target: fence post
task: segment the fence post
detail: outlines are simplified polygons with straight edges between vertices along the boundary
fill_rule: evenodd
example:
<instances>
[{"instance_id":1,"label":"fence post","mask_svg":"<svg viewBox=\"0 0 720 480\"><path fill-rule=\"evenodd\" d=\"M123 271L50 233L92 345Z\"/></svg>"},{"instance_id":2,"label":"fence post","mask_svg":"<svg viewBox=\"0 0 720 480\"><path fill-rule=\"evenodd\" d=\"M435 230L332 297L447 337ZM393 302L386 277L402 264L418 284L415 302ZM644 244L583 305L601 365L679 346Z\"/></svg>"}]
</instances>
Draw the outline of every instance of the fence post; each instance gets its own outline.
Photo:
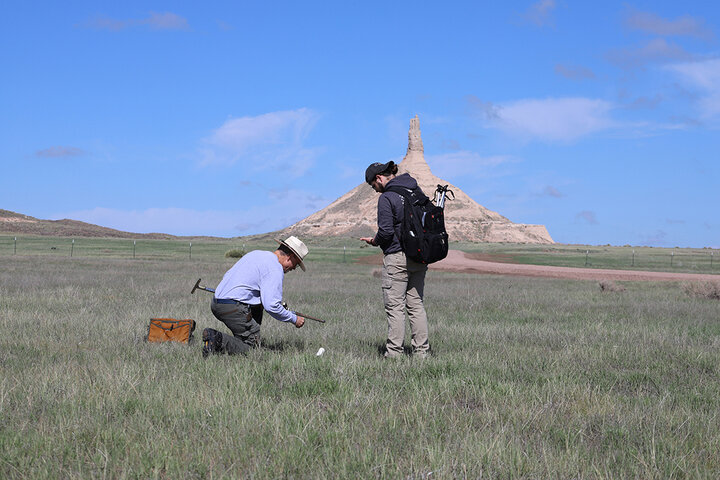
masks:
<instances>
[{"instance_id":1,"label":"fence post","mask_svg":"<svg viewBox=\"0 0 720 480\"><path fill-rule=\"evenodd\" d=\"M635 251L633 248L632 255L632 267L634 267L634 259L635 255Z\"/></svg>"},{"instance_id":2,"label":"fence post","mask_svg":"<svg viewBox=\"0 0 720 480\"><path fill-rule=\"evenodd\" d=\"M347 262L346 261L346 246L344 246L343 249L343 263Z\"/></svg>"},{"instance_id":3,"label":"fence post","mask_svg":"<svg viewBox=\"0 0 720 480\"><path fill-rule=\"evenodd\" d=\"M588 264L588 260L589 250L586 250L586 253L585 266L589 265Z\"/></svg>"},{"instance_id":4,"label":"fence post","mask_svg":"<svg viewBox=\"0 0 720 480\"><path fill-rule=\"evenodd\" d=\"M136 257L136 240L133 240L133 259L137 258Z\"/></svg>"},{"instance_id":5,"label":"fence post","mask_svg":"<svg viewBox=\"0 0 720 480\"><path fill-rule=\"evenodd\" d=\"M70 257L73 257L74 243L74 239L72 239L71 246L71 252Z\"/></svg>"},{"instance_id":6,"label":"fence post","mask_svg":"<svg viewBox=\"0 0 720 480\"><path fill-rule=\"evenodd\" d=\"M14 237L14 255L16 255L17 238L18 237Z\"/></svg>"},{"instance_id":7,"label":"fence post","mask_svg":"<svg viewBox=\"0 0 720 480\"><path fill-rule=\"evenodd\" d=\"M189 259L193 258L192 257L192 242L189 242Z\"/></svg>"},{"instance_id":8,"label":"fence post","mask_svg":"<svg viewBox=\"0 0 720 480\"><path fill-rule=\"evenodd\" d=\"M713 252L711 252L711 258L710 267L712 270L713 262Z\"/></svg>"},{"instance_id":9,"label":"fence post","mask_svg":"<svg viewBox=\"0 0 720 480\"><path fill-rule=\"evenodd\" d=\"M671 260L670 265L672 268L673 264L674 252L671 252Z\"/></svg>"}]
</instances>

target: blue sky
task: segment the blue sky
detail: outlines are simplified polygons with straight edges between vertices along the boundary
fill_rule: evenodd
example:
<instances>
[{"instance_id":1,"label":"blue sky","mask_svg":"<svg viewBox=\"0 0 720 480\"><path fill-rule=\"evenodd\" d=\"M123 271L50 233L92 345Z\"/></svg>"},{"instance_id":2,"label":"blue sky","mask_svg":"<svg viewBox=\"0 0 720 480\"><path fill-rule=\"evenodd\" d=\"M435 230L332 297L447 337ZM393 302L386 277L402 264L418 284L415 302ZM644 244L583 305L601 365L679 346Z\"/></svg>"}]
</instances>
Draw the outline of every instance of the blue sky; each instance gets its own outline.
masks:
<instances>
[{"instance_id":1,"label":"blue sky","mask_svg":"<svg viewBox=\"0 0 720 480\"><path fill-rule=\"evenodd\" d=\"M324 207L360 183L366 166L375 161L401 160L406 150L409 119L419 115L426 158L434 174L458 186L479 203L517 222L544 224L559 243L704 247L720 248L718 140L720 123L720 7L708 1L645 1L385 2L40 2L6 1L0 21L0 163L0 208L46 219L70 218L129 231L230 237L278 230Z\"/></svg>"}]
</instances>

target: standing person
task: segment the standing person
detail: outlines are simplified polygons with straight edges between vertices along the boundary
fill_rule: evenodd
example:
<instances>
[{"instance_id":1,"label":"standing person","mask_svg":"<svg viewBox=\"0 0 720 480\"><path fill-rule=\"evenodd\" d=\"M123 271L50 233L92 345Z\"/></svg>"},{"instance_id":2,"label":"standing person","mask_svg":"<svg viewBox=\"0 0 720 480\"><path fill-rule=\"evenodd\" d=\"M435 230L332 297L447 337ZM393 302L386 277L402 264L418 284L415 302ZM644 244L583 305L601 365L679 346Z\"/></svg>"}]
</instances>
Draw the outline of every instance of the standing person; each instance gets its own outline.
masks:
<instances>
[{"instance_id":1,"label":"standing person","mask_svg":"<svg viewBox=\"0 0 720 480\"><path fill-rule=\"evenodd\" d=\"M259 346L259 334L264 309L278 321L291 323L301 329L306 319L286 309L282 303L284 274L295 269L299 265L304 272L306 270L303 260L308 252L307 246L293 235L284 240L277 240L279 246L274 252L259 250L255 250L246 254L229 269L216 289L211 304L211 310L215 317L226 325L234 335L223 334L215 329L207 328L202 333L203 345L202 353L204 358L213 353L226 353L230 354L247 353L251 348Z\"/></svg>"},{"instance_id":2,"label":"standing person","mask_svg":"<svg viewBox=\"0 0 720 480\"><path fill-rule=\"evenodd\" d=\"M427 315L423 304L424 284L427 266L407 258L401 247L401 227L404 214L404 197L398 193L386 190L393 185L422 192L415 179L408 174L397 175L398 168L393 161L384 164L374 163L367 168L365 176L366 182L379 194L377 219L378 231L374 237L366 237L359 239L371 245L380 247L384 253L382 283L383 298L388 324L385 358L396 358L402 356L405 331L405 309L407 309L411 331L411 343L413 356L420 358L427 358L429 350Z\"/></svg>"}]
</instances>

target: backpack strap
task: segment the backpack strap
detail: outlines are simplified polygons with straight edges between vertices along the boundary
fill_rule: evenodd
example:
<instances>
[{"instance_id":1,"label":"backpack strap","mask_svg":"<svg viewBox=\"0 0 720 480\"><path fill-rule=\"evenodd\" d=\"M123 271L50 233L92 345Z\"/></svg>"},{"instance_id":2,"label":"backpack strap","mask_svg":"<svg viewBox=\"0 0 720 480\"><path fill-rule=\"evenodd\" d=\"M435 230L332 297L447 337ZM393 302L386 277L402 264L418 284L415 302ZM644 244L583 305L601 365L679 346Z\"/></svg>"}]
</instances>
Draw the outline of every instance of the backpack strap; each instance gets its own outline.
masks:
<instances>
[{"instance_id":1,"label":"backpack strap","mask_svg":"<svg viewBox=\"0 0 720 480\"><path fill-rule=\"evenodd\" d=\"M394 185L389 187L384 191L394 192L399 194L409 201L411 204L420 205L425 203L429 198L423 194L421 194L415 189L409 189L405 187L397 186Z\"/></svg>"},{"instance_id":2,"label":"backpack strap","mask_svg":"<svg viewBox=\"0 0 720 480\"><path fill-rule=\"evenodd\" d=\"M393 192L399 194L403 199L407 199L408 201L412 200L408 197L410 197L410 192L406 189L402 187L396 186L392 186L387 188L385 191L388 192Z\"/></svg>"}]
</instances>

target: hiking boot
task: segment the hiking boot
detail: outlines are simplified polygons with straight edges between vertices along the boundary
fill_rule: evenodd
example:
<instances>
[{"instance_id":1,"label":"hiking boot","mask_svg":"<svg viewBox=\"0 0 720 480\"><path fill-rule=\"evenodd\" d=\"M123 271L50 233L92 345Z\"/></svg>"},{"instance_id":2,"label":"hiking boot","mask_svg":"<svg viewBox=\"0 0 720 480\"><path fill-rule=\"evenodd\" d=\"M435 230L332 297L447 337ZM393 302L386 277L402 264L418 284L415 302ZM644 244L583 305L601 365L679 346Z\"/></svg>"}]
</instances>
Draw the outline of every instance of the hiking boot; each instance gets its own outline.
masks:
<instances>
[{"instance_id":1,"label":"hiking boot","mask_svg":"<svg viewBox=\"0 0 720 480\"><path fill-rule=\"evenodd\" d=\"M203 342L202 355L205 359L208 355L213 354L221 353L222 347L222 333L210 328L203 329L202 338Z\"/></svg>"}]
</instances>

